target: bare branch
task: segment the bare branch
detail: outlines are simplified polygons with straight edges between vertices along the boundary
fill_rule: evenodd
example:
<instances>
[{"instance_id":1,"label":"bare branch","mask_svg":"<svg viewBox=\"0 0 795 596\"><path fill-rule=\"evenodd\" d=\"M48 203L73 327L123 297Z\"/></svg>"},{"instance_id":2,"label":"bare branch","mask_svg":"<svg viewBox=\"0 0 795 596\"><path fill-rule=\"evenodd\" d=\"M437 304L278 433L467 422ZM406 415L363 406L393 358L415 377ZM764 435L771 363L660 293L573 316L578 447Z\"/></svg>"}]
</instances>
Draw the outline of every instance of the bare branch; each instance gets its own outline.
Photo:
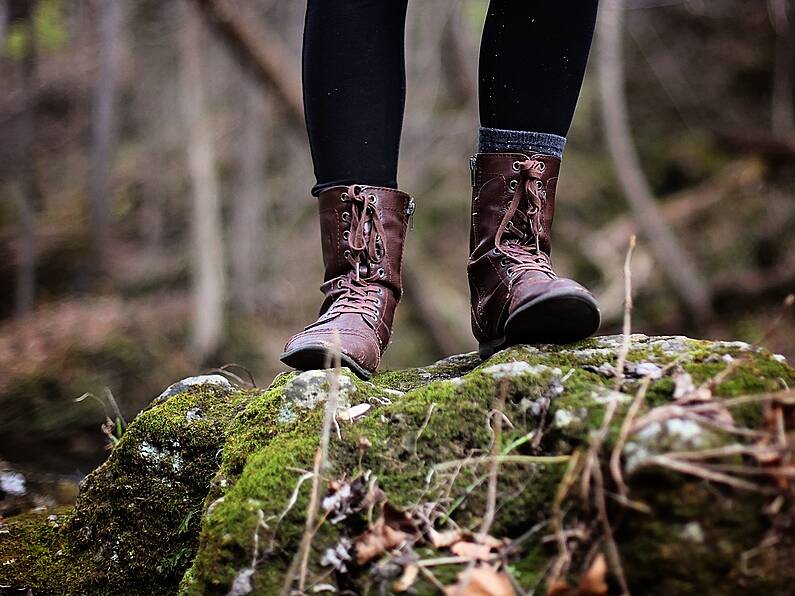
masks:
<instances>
[{"instance_id":1,"label":"bare branch","mask_svg":"<svg viewBox=\"0 0 795 596\"><path fill-rule=\"evenodd\" d=\"M285 108L293 124L303 127L303 100L298 68L291 53L274 32L267 27L264 21L256 19L248 10L245 3L238 3L234 6L227 0L193 0L211 26L227 43L259 80L275 91L276 95Z\"/></svg>"},{"instance_id":2,"label":"bare branch","mask_svg":"<svg viewBox=\"0 0 795 596\"><path fill-rule=\"evenodd\" d=\"M641 229L648 240L658 263L690 313L700 319L707 318L711 312L711 297L709 288L692 260L663 218L642 168L631 135L624 85L624 62L622 52L622 43L624 0L606 0L599 21L598 54L601 106L606 138L619 182Z\"/></svg>"}]
</instances>

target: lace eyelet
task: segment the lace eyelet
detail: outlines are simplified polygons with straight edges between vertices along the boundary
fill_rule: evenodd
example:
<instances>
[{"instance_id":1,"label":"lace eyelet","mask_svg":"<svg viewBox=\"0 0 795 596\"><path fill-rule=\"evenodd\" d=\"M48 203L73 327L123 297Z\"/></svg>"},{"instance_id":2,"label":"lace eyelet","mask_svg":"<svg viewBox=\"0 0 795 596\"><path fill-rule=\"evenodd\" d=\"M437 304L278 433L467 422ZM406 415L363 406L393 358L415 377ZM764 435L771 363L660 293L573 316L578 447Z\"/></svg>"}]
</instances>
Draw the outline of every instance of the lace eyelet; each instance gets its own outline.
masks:
<instances>
[{"instance_id":1,"label":"lace eyelet","mask_svg":"<svg viewBox=\"0 0 795 596\"><path fill-rule=\"evenodd\" d=\"M378 296L379 295L383 295L384 291L382 287L381 289L380 286L377 291Z\"/></svg>"},{"instance_id":2,"label":"lace eyelet","mask_svg":"<svg viewBox=\"0 0 795 596\"><path fill-rule=\"evenodd\" d=\"M368 200L374 205L376 205L378 202L378 198L375 194L372 194L368 195Z\"/></svg>"},{"instance_id":3,"label":"lace eyelet","mask_svg":"<svg viewBox=\"0 0 795 596\"><path fill-rule=\"evenodd\" d=\"M341 201L345 202L349 200L349 196L347 192L343 192L342 194L341 192L340 199Z\"/></svg>"},{"instance_id":4,"label":"lace eyelet","mask_svg":"<svg viewBox=\"0 0 795 596\"><path fill-rule=\"evenodd\" d=\"M514 161L512 165L512 168L513 170L518 172L520 169L520 162L518 161Z\"/></svg>"},{"instance_id":5,"label":"lace eyelet","mask_svg":"<svg viewBox=\"0 0 795 596\"><path fill-rule=\"evenodd\" d=\"M491 254L494 256L498 256L500 254L496 247L491 250Z\"/></svg>"},{"instance_id":6,"label":"lace eyelet","mask_svg":"<svg viewBox=\"0 0 795 596\"><path fill-rule=\"evenodd\" d=\"M386 277L386 274L384 269L383 268L379 268L377 272L379 277L380 278L382 279Z\"/></svg>"},{"instance_id":7,"label":"lace eyelet","mask_svg":"<svg viewBox=\"0 0 795 596\"><path fill-rule=\"evenodd\" d=\"M510 190L515 191L518 186L518 181L516 180L511 180L509 184L509 186Z\"/></svg>"},{"instance_id":8,"label":"lace eyelet","mask_svg":"<svg viewBox=\"0 0 795 596\"><path fill-rule=\"evenodd\" d=\"M348 240L350 236L350 231L346 230L345 230L342 235L342 237L344 240Z\"/></svg>"},{"instance_id":9,"label":"lace eyelet","mask_svg":"<svg viewBox=\"0 0 795 596\"><path fill-rule=\"evenodd\" d=\"M341 214L341 220L346 223L350 221L350 213L346 211Z\"/></svg>"},{"instance_id":10,"label":"lace eyelet","mask_svg":"<svg viewBox=\"0 0 795 596\"><path fill-rule=\"evenodd\" d=\"M543 172L545 169L546 164L542 161L538 161L538 165L537 167L539 171L539 172Z\"/></svg>"},{"instance_id":11,"label":"lace eyelet","mask_svg":"<svg viewBox=\"0 0 795 596\"><path fill-rule=\"evenodd\" d=\"M509 262L507 258L502 258L500 261L500 265L503 267L507 267Z\"/></svg>"},{"instance_id":12,"label":"lace eyelet","mask_svg":"<svg viewBox=\"0 0 795 596\"><path fill-rule=\"evenodd\" d=\"M339 279L336 285L338 289L342 289L343 285L343 280L341 279Z\"/></svg>"},{"instance_id":13,"label":"lace eyelet","mask_svg":"<svg viewBox=\"0 0 795 596\"><path fill-rule=\"evenodd\" d=\"M346 259L351 257L352 255L351 251L349 250L345 250L344 252L344 256Z\"/></svg>"}]
</instances>

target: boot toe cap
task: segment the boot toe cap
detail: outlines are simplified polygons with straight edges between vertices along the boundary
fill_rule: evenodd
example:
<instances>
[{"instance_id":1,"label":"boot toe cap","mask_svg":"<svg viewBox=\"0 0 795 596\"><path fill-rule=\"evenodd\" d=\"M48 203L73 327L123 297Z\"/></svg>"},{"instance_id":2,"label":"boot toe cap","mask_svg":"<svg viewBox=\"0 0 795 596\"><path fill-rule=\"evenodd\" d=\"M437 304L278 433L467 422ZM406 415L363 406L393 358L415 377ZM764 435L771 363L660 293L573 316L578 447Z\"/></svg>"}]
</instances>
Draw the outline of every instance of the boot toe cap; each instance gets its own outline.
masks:
<instances>
[{"instance_id":1,"label":"boot toe cap","mask_svg":"<svg viewBox=\"0 0 795 596\"><path fill-rule=\"evenodd\" d=\"M290 338L285 347L281 359L288 365L303 369L314 368L328 368L332 364L331 357L339 348L343 366L355 368L360 377L364 372L368 376L376 369L380 361L380 347L374 333L368 333L359 329L326 327L315 327L303 331Z\"/></svg>"}]
</instances>

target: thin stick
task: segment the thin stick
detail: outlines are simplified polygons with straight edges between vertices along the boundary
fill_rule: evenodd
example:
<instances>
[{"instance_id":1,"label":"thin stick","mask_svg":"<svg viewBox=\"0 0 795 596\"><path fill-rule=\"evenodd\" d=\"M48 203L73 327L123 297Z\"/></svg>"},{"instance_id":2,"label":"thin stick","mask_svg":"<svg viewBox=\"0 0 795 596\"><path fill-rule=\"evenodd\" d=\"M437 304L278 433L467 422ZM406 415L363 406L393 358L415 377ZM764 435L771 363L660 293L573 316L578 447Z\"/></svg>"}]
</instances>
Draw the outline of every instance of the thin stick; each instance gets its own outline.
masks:
<instances>
[{"instance_id":1,"label":"thin stick","mask_svg":"<svg viewBox=\"0 0 795 596\"><path fill-rule=\"evenodd\" d=\"M334 370L330 377L328 394L322 431L320 445L315 454L310 501L307 508L307 516L303 535L298 549L286 576L281 592L281 596L289 596L297 571L298 577L299 591L303 593L305 589L309 555L312 541L317 530L315 526L321 500L321 476L328 463L328 452L330 441L331 427L336 415L341 368L340 345L338 334L335 334L335 350L329 357L334 366Z\"/></svg>"},{"instance_id":2,"label":"thin stick","mask_svg":"<svg viewBox=\"0 0 795 596\"><path fill-rule=\"evenodd\" d=\"M505 406L505 401L507 390L507 383L504 379L500 385L499 395L494 409L498 412L494 426L494 435L491 450L491 458L487 491L487 496L486 511L483 518L480 530L481 539L485 539L489 532L495 516L499 467L498 457L501 449L501 444L503 417L502 412Z\"/></svg>"},{"instance_id":3,"label":"thin stick","mask_svg":"<svg viewBox=\"0 0 795 596\"><path fill-rule=\"evenodd\" d=\"M567 463L572 457L568 455L556 456L529 456L504 454L506 455L493 455L476 458L470 458L457 460L453 460L436 464L433 468L438 472L442 472L459 467L496 463L502 464L509 463L530 465L539 464L556 464Z\"/></svg>"},{"instance_id":4,"label":"thin stick","mask_svg":"<svg viewBox=\"0 0 795 596\"><path fill-rule=\"evenodd\" d=\"M795 390L789 389L778 392L764 393L751 395L747 395L724 399L720 401L720 405L726 408L729 408L750 403L776 401L786 405L795 405ZM699 404L688 408L694 412L711 409L712 404Z\"/></svg>"},{"instance_id":5,"label":"thin stick","mask_svg":"<svg viewBox=\"0 0 795 596\"><path fill-rule=\"evenodd\" d=\"M593 437L590 443L588 452L584 464L583 473L581 479L581 498L586 504L589 500L590 486L590 482L592 475L592 469L601 465L599 461L599 455L603 444L609 430L609 426L614 416L618 406L618 400L611 400L606 407L603 421L599 431Z\"/></svg>"},{"instance_id":6,"label":"thin stick","mask_svg":"<svg viewBox=\"0 0 795 596\"><path fill-rule=\"evenodd\" d=\"M562 527L563 523L563 512L561 506L571 488L574 484L582 469L581 464L581 453L578 449L572 455L564 476L558 486L552 508L552 518L550 522L558 547L559 552L558 556L550 566L550 584L557 580L568 568L571 556L566 543L566 537Z\"/></svg>"},{"instance_id":7,"label":"thin stick","mask_svg":"<svg viewBox=\"0 0 795 596\"><path fill-rule=\"evenodd\" d=\"M624 378L624 368L630 347L632 299L631 261L636 243L636 237L634 234L630 236L628 248L624 264L624 271L625 291L622 344L617 360L616 369L615 390L620 391Z\"/></svg>"},{"instance_id":8,"label":"thin stick","mask_svg":"<svg viewBox=\"0 0 795 596\"><path fill-rule=\"evenodd\" d=\"M618 487L620 495L626 499L628 492L627 487L623 479L620 462L623 449L629 435L633 422L645 399L646 394L651 381L650 377L645 377L622 423L620 430L618 439L615 444L611 454L610 463L610 468L612 476Z\"/></svg>"},{"instance_id":9,"label":"thin stick","mask_svg":"<svg viewBox=\"0 0 795 596\"><path fill-rule=\"evenodd\" d=\"M444 592L445 587L433 574L433 573L426 568L420 565L419 569L420 573L442 593Z\"/></svg>"},{"instance_id":10,"label":"thin stick","mask_svg":"<svg viewBox=\"0 0 795 596\"><path fill-rule=\"evenodd\" d=\"M708 480L728 485L743 490L765 494L774 494L775 491L765 489L753 483L716 471L711 470L702 466L668 457L664 455L660 455L651 457L643 462L641 466L655 465Z\"/></svg>"},{"instance_id":11,"label":"thin stick","mask_svg":"<svg viewBox=\"0 0 795 596\"><path fill-rule=\"evenodd\" d=\"M737 444L714 448L710 448L696 451L687 451L669 452L665 454L669 458L681 460L696 460L717 458L724 457L733 457L739 455L743 455L758 456L769 452L769 448L758 448Z\"/></svg>"},{"instance_id":12,"label":"thin stick","mask_svg":"<svg viewBox=\"0 0 795 596\"><path fill-rule=\"evenodd\" d=\"M449 556L416 561L416 565L421 568L446 565L451 565L469 563L471 562L471 558L456 556ZM483 562L488 562L499 559L497 554L487 559L483 559Z\"/></svg>"},{"instance_id":13,"label":"thin stick","mask_svg":"<svg viewBox=\"0 0 795 596\"><path fill-rule=\"evenodd\" d=\"M414 452L413 454L416 458L417 454L417 449L419 440L428 425L433 412L436 406L436 402L432 402L429 406L426 416L423 423L420 428L416 436L414 443Z\"/></svg>"},{"instance_id":14,"label":"thin stick","mask_svg":"<svg viewBox=\"0 0 795 596\"><path fill-rule=\"evenodd\" d=\"M319 496L320 492L320 476L322 456L322 451L318 448L315 453L313 471L310 499L307 509L307 514L304 531L299 547L287 573L280 592L281 596L289 596L292 590L292 586L295 580L296 573L300 568L301 574L300 582L305 582L304 553L309 551L312 539L315 519L320 502Z\"/></svg>"},{"instance_id":15,"label":"thin stick","mask_svg":"<svg viewBox=\"0 0 795 596\"><path fill-rule=\"evenodd\" d=\"M595 486L594 497L598 513L598 517L604 533L607 553L609 559L622 590L622 594L629 596L629 591L618 548L615 542L611 525L610 524L607 512L603 477L600 465L597 464L592 471Z\"/></svg>"}]
</instances>

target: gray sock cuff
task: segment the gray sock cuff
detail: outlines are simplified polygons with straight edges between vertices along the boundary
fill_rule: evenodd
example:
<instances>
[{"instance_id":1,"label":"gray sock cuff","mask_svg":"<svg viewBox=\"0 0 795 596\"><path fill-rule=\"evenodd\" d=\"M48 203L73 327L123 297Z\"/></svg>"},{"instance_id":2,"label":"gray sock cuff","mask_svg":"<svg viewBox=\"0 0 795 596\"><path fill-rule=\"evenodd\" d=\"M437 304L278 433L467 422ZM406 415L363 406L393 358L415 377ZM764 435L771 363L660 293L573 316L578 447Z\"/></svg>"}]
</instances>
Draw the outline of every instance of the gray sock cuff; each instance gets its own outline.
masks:
<instances>
[{"instance_id":1,"label":"gray sock cuff","mask_svg":"<svg viewBox=\"0 0 795 596\"><path fill-rule=\"evenodd\" d=\"M541 153L561 158L566 142L566 138L555 134L481 127L479 131L478 152L489 153L509 152L534 153Z\"/></svg>"}]
</instances>

